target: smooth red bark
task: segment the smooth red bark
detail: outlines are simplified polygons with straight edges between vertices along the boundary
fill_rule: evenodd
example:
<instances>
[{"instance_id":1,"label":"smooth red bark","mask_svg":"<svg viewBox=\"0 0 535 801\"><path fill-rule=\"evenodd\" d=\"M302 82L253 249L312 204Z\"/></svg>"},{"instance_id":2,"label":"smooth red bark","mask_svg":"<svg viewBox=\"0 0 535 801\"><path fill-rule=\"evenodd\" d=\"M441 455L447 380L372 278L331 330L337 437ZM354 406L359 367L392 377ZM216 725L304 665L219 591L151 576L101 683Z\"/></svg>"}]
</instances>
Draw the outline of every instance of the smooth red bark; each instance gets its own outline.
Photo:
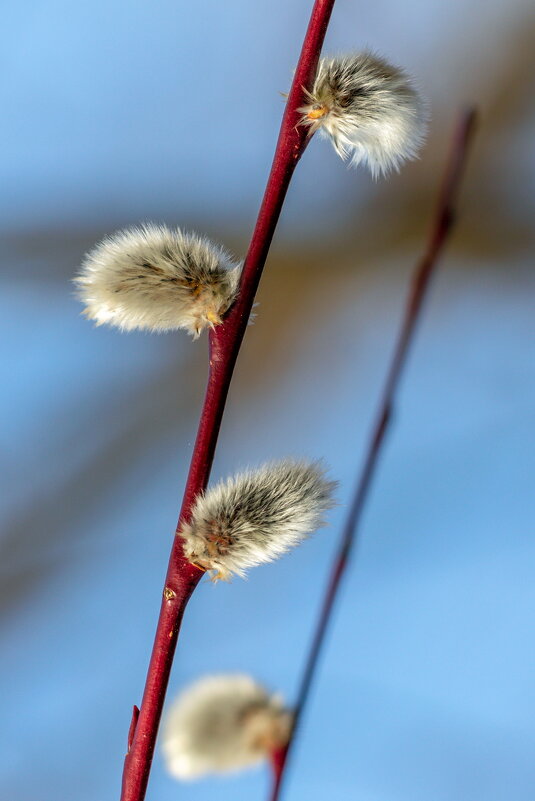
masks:
<instances>
[{"instance_id":1,"label":"smooth red bark","mask_svg":"<svg viewBox=\"0 0 535 801\"><path fill-rule=\"evenodd\" d=\"M273 764L273 779L269 801L279 801L289 755L309 695L335 602L351 553L356 541L362 514L391 418L395 396L427 291L440 255L454 222L454 205L464 169L468 149L474 129L475 111L471 109L462 114L454 133L450 156L445 169L436 212L425 254L415 269L402 323L392 359L378 407L363 465L360 471L352 503L345 523L339 548L334 560L329 581L302 676L296 705L292 736L286 748L279 751Z\"/></svg>"},{"instance_id":2,"label":"smooth red bark","mask_svg":"<svg viewBox=\"0 0 535 801\"><path fill-rule=\"evenodd\" d=\"M247 325L258 285L278 219L294 169L306 146L308 139L307 128L298 124L300 117L297 110L304 102L304 88L311 88L327 27L335 0L316 0L288 98L269 178L243 269L240 293L226 320L210 334L210 364L207 388L177 528L189 517L196 496L206 488L211 468L228 391L237 357ZM158 729L181 622L187 602L203 574L199 569L190 565L184 557L180 538L175 536L170 558L156 634L138 719L131 724L130 746L124 765L121 801L142 801L145 796Z\"/></svg>"}]
</instances>

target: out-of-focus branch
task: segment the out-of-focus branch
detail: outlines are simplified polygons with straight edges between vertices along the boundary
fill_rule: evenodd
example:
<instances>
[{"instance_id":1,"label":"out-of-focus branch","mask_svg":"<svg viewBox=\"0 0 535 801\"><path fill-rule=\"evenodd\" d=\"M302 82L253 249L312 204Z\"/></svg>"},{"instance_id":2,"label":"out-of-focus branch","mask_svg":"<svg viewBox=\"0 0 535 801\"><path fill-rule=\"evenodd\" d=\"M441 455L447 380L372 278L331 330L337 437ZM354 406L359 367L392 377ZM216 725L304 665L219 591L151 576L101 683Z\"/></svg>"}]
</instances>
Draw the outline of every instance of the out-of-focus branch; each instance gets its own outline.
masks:
<instances>
[{"instance_id":1,"label":"out-of-focus branch","mask_svg":"<svg viewBox=\"0 0 535 801\"><path fill-rule=\"evenodd\" d=\"M273 781L271 791L271 801L279 800L289 754L297 733L308 698L334 605L349 558L356 541L363 510L391 418L394 399L428 288L442 251L455 219L455 201L464 170L467 153L473 134L476 115L474 109L470 109L462 114L455 130L449 159L446 166L436 211L425 254L415 269L402 323L373 426L371 435L337 553L335 557L330 578L304 669L295 709L294 723L290 740L286 747L278 751L273 758Z\"/></svg>"}]
</instances>

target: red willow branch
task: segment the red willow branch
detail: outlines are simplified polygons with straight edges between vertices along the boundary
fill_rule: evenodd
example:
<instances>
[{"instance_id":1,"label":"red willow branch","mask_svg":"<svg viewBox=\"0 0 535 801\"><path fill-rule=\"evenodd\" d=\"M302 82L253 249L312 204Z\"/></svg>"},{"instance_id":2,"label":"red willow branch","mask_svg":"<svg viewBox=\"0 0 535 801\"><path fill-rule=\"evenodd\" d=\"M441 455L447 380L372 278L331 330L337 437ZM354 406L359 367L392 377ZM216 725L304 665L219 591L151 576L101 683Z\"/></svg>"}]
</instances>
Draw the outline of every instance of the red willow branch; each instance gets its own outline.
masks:
<instances>
[{"instance_id":1,"label":"red willow branch","mask_svg":"<svg viewBox=\"0 0 535 801\"><path fill-rule=\"evenodd\" d=\"M223 324L210 333L210 365L206 393L177 528L188 519L196 496L206 488L209 477L230 382L273 235L293 172L308 143L308 130L298 124L300 117L297 110L305 102L304 89L311 88L327 27L335 0L315 0L309 24L287 102L269 178L243 269L239 296ZM135 710L129 738L130 747L124 765L121 801L141 801L145 796L157 733L180 626L187 602L203 574L184 558L180 537L174 537L157 628L140 711Z\"/></svg>"},{"instance_id":2,"label":"red willow branch","mask_svg":"<svg viewBox=\"0 0 535 801\"><path fill-rule=\"evenodd\" d=\"M362 514L391 417L395 396L427 291L439 257L455 220L454 205L462 177L469 145L474 131L475 111L471 109L461 115L453 137L450 156L446 166L436 211L426 251L421 261L415 269L401 327L373 426L371 436L342 535L339 549L334 560L332 571L303 673L296 703L292 735L287 746L274 754L272 759L273 779L270 801L278 801L290 751L295 740L301 718L308 698L334 605L351 553L356 541Z\"/></svg>"}]
</instances>

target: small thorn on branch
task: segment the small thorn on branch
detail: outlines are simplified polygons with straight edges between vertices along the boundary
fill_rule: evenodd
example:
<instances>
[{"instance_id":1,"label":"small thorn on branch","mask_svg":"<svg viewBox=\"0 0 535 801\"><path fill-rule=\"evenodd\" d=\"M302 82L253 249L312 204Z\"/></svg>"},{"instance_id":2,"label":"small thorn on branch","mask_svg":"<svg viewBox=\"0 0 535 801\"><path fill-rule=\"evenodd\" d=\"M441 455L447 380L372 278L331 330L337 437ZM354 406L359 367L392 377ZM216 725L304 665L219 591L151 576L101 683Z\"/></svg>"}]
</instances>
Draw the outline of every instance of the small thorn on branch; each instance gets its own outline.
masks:
<instances>
[{"instance_id":1,"label":"small thorn on branch","mask_svg":"<svg viewBox=\"0 0 535 801\"><path fill-rule=\"evenodd\" d=\"M139 708L135 704L133 707L131 722L128 734L127 753L129 753L131 748L140 712Z\"/></svg>"}]
</instances>

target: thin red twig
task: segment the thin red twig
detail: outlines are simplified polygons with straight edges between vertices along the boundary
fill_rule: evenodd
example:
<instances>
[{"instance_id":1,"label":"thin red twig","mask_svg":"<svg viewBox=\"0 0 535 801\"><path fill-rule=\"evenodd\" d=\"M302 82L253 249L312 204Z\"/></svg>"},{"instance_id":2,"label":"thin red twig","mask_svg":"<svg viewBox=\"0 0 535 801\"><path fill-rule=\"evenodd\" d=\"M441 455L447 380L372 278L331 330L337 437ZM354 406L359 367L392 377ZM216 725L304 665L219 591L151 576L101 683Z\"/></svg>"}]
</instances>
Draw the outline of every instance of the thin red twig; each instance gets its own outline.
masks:
<instances>
[{"instance_id":1,"label":"thin red twig","mask_svg":"<svg viewBox=\"0 0 535 801\"><path fill-rule=\"evenodd\" d=\"M308 142L307 128L298 125L300 115L297 110L304 102L304 88L311 88L327 27L335 0L315 0L311 17L288 98L269 178L243 269L240 293L226 320L210 334L210 365L206 393L177 528L189 517L196 496L205 489L208 481L228 391L237 357L249 318L255 295L274 232L294 169ZM180 537L175 537L170 558L158 623L138 720L131 723L131 746L125 758L121 801L141 801L145 796L160 718L181 622L187 602L203 574L184 558Z\"/></svg>"},{"instance_id":2,"label":"thin red twig","mask_svg":"<svg viewBox=\"0 0 535 801\"><path fill-rule=\"evenodd\" d=\"M292 736L286 748L278 752L274 770L270 797L271 801L279 800L289 754L308 698L334 605L349 558L357 538L362 513L391 417L395 396L427 291L441 252L454 223L454 204L463 173L468 149L474 131L475 111L471 109L462 114L454 133L450 156L445 169L443 181L427 247L424 256L415 269L401 327L379 405L365 457L358 479L353 499L343 531L339 548L334 560L332 571L303 673L296 703Z\"/></svg>"}]
</instances>

